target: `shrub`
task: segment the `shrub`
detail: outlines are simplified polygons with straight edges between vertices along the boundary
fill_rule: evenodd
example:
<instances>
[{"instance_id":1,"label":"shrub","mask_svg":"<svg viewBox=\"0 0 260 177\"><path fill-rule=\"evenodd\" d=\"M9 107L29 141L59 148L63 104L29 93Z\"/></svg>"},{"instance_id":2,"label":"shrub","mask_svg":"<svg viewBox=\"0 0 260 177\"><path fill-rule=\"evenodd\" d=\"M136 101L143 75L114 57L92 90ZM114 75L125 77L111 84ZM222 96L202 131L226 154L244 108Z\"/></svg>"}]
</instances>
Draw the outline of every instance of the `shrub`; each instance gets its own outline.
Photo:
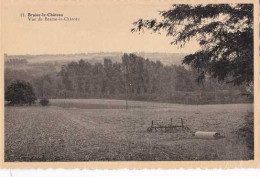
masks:
<instances>
[{"instance_id":1,"label":"shrub","mask_svg":"<svg viewBox=\"0 0 260 177\"><path fill-rule=\"evenodd\" d=\"M6 101L10 101L9 105L14 105L18 104L21 105L26 104L30 105L34 103L35 103L36 99L37 99L34 92L32 87L30 83L25 81L17 80L9 85L5 93L5 99Z\"/></svg>"},{"instance_id":2,"label":"shrub","mask_svg":"<svg viewBox=\"0 0 260 177\"><path fill-rule=\"evenodd\" d=\"M50 102L49 101L47 98L44 98L40 100L40 104L43 106L48 106Z\"/></svg>"}]
</instances>

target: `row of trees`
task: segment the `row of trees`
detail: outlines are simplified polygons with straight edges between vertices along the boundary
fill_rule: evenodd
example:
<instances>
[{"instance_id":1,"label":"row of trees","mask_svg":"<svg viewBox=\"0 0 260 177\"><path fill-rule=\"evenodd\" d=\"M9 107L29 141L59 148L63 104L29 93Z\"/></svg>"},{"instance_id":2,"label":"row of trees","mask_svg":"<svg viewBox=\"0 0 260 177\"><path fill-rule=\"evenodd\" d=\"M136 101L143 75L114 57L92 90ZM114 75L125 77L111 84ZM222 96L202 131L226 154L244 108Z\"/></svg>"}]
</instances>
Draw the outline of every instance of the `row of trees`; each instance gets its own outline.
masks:
<instances>
[{"instance_id":1,"label":"row of trees","mask_svg":"<svg viewBox=\"0 0 260 177\"><path fill-rule=\"evenodd\" d=\"M98 63L92 64L87 61L81 60L77 62L74 61L62 66L62 67L59 73L46 74L36 78L31 81L36 91L37 97L60 98L105 98L120 99L153 100L183 103L193 103L231 102L243 101L243 99L240 95L243 87L235 87L229 84L219 83L214 79L207 77L204 83L199 84L195 81L199 73L193 69L175 65L165 66L159 61L155 62L141 57L134 54L124 54L122 57L122 62L112 62L111 59L105 58L103 63Z\"/></svg>"},{"instance_id":2,"label":"row of trees","mask_svg":"<svg viewBox=\"0 0 260 177\"><path fill-rule=\"evenodd\" d=\"M81 59L79 62L72 62L67 65L62 67L61 71L58 75L62 78L63 89L74 92L78 92L93 95L110 95L124 93L127 91L130 95L132 94L159 93L167 91L165 90L192 91L194 86L194 82L190 76L191 73L182 66L164 66L160 61L154 62L132 54L129 55L125 54L122 58L122 63L113 63L110 59L104 58L104 64L98 63L93 65Z\"/></svg>"}]
</instances>

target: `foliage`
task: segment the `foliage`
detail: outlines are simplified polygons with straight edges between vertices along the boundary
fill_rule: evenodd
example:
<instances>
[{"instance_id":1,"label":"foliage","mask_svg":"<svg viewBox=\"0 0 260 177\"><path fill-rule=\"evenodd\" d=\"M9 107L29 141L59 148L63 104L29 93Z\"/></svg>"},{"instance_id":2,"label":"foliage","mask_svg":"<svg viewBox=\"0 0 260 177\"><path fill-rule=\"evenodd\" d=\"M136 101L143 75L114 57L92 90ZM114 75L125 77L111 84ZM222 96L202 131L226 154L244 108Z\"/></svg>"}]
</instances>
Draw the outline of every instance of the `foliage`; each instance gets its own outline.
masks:
<instances>
[{"instance_id":1,"label":"foliage","mask_svg":"<svg viewBox=\"0 0 260 177\"><path fill-rule=\"evenodd\" d=\"M103 63L91 63L87 60L82 60L70 62L64 65L60 64L58 65L47 63L28 64L26 68L20 68L10 67L5 69L5 90L7 90L7 85L18 79L23 79L31 83L34 89L36 96L40 98L99 98L120 99L139 100L167 102L177 103L192 104L225 103L230 103L247 102L246 98L241 97L241 93L247 92L244 86L233 86L229 84L219 83L215 79L207 77L204 83L200 85L196 84L195 80L198 76L198 72L194 69L182 66L172 65L164 65L159 61L154 61L146 59L134 54L124 54L122 57L122 62L113 62L114 58L104 58Z\"/></svg>"},{"instance_id":2,"label":"foliage","mask_svg":"<svg viewBox=\"0 0 260 177\"><path fill-rule=\"evenodd\" d=\"M204 80L207 73L220 81L226 80L236 85L240 85L244 83L249 84L253 82L253 4L235 4L237 5L221 4L195 5L182 5L173 5L172 8L166 11L161 11L160 14L162 20L153 19L149 20L140 19L134 23L135 27L131 32L144 31L144 29L152 30L152 32L166 31L166 35L173 38L172 44L179 44L181 47L192 39L196 39L201 47L202 49L193 54L187 55L183 61L183 63L190 65L200 72L198 79L198 81Z\"/></svg>"},{"instance_id":3,"label":"foliage","mask_svg":"<svg viewBox=\"0 0 260 177\"><path fill-rule=\"evenodd\" d=\"M78 62L72 62L62 68L60 74L64 88L65 89L72 92L82 92L91 95L95 95L106 96L118 94L125 94L126 90L129 94L129 98L139 94L151 94L155 93L158 94L164 92L168 89L171 91L177 90L190 91L192 87L193 83L189 76L184 76L192 73L188 71L183 67L179 66L165 66L159 61L155 62L145 59L134 54L125 54L122 58L122 63L112 62L111 59L104 58L104 64L98 63L93 65L82 60ZM186 77L186 80L182 78L180 77Z\"/></svg>"},{"instance_id":4,"label":"foliage","mask_svg":"<svg viewBox=\"0 0 260 177\"><path fill-rule=\"evenodd\" d=\"M58 74L62 81L62 92L60 92L63 98L102 98L127 99L139 100L160 101L164 101L178 103L196 104L219 103L243 101L239 95L241 92L239 87L234 87L224 84L217 83L214 79L209 78L205 79L205 83L201 85L196 84L195 80L198 76L197 71L180 66L173 65L169 66L165 66L159 61L154 62L143 58L134 54L124 54L122 57L122 63L112 62L111 59L105 58L103 64L99 63L91 64L86 61L82 60L75 62L74 61L63 66L59 74ZM219 90L226 90L223 92L219 92Z\"/></svg>"},{"instance_id":5,"label":"foliage","mask_svg":"<svg viewBox=\"0 0 260 177\"><path fill-rule=\"evenodd\" d=\"M35 103L36 97L33 89L30 83L25 81L17 80L17 81L12 83L8 86L6 91L5 94L5 99L6 101L10 101L10 105L14 105L17 104L21 105L26 104L32 105L31 104Z\"/></svg>"},{"instance_id":6,"label":"foliage","mask_svg":"<svg viewBox=\"0 0 260 177\"><path fill-rule=\"evenodd\" d=\"M49 99L45 98L44 98L40 100L40 104L43 106L48 106L50 102L49 103Z\"/></svg>"}]
</instances>

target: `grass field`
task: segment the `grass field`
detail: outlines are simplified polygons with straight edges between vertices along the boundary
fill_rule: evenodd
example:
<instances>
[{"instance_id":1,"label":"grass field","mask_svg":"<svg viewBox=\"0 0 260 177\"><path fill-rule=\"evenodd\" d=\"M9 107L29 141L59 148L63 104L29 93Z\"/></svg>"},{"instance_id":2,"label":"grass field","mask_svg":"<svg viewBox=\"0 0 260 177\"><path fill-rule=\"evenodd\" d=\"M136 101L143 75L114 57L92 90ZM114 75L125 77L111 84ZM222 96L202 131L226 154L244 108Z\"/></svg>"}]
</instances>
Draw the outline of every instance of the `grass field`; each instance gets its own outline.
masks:
<instances>
[{"instance_id":1,"label":"grass field","mask_svg":"<svg viewBox=\"0 0 260 177\"><path fill-rule=\"evenodd\" d=\"M11 107L5 107L5 161L74 161L139 160L158 160L162 161L167 160L175 161L180 160L246 160L250 159L250 152L244 140L238 140L236 132L244 123L244 118L248 113L253 111L253 104L247 104L199 105L182 105L163 103L133 101L129 101L129 109L125 111L125 101L115 100L96 100L92 99L72 100L60 100L51 100L51 106L45 107L38 105L33 106ZM166 133L160 132L154 132L150 133L145 130L151 125L151 121L157 119L168 120L173 117L177 121L182 117L185 121L185 125L189 127L192 131L216 131L226 136L225 138L214 140L210 140L194 139L190 133L186 132Z\"/></svg>"}]
</instances>

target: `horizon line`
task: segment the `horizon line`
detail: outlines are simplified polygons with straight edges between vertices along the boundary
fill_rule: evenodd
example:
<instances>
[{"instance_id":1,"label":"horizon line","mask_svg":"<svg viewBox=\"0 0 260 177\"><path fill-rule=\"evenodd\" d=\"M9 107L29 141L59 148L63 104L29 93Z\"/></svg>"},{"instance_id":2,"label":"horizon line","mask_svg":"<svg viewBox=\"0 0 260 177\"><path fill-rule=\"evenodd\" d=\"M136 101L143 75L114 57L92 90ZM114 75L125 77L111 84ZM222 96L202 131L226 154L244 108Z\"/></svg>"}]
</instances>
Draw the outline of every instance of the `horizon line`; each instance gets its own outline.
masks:
<instances>
[{"instance_id":1,"label":"horizon line","mask_svg":"<svg viewBox=\"0 0 260 177\"><path fill-rule=\"evenodd\" d=\"M136 52L131 52L115 51L100 51L96 52L86 52L70 53L48 53L42 54L44 53L36 54L27 54L29 53L23 54L12 54L4 53L4 55L11 56L27 55L31 56L44 55L77 55L82 54L80 55L84 54L86 55L88 54L105 53L124 53L128 54L135 53L149 53L153 54L154 53L158 53L163 54L161 53L168 54L187 54L189 53L179 52L148 52L144 51Z\"/></svg>"}]
</instances>

